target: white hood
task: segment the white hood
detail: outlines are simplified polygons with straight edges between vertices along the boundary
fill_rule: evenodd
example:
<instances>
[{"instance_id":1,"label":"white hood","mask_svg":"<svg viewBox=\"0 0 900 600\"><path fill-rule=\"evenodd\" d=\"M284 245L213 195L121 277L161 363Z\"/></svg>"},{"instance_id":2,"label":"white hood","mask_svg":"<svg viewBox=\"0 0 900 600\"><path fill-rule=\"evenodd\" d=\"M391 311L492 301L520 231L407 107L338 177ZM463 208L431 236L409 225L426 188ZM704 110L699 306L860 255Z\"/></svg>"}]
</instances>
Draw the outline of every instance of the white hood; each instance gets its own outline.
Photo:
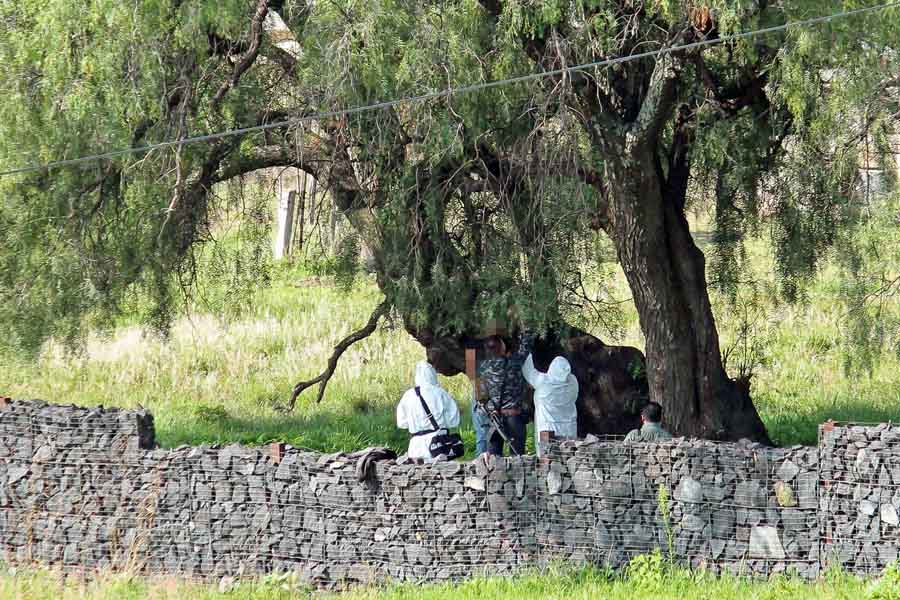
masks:
<instances>
[{"instance_id":1,"label":"white hood","mask_svg":"<svg viewBox=\"0 0 900 600\"><path fill-rule=\"evenodd\" d=\"M571 367L569 362L564 357L558 356L553 359L548 370L548 375L551 380L556 383L565 383L568 377L571 373Z\"/></svg>"},{"instance_id":2,"label":"white hood","mask_svg":"<svg viewBox=\"0 0 900 600\"><path fill-rule=\"evenodd\" d=\"M529 354L522 368L522 375L534 389L536 447L540 456L543 452L539 438L540 431L551 431L561 438L573 438L577 436L577 401L579 389L577 379L571 375L571 365L565 358L558 356L553 359L547 372L543 373L534 368L533 357Z\"/></svg>"},{"instance_id":3,"label":"white hood","mask_svg":"<svg viewBox=\"0 0 900 600\"><path fill-rule=\"evenodd\" d=\"M416 364L415 371L415 385L420 387L439 386L438 381L437 374L432 365L425 361L421 361Z\"/></svg>"}]
</instances>

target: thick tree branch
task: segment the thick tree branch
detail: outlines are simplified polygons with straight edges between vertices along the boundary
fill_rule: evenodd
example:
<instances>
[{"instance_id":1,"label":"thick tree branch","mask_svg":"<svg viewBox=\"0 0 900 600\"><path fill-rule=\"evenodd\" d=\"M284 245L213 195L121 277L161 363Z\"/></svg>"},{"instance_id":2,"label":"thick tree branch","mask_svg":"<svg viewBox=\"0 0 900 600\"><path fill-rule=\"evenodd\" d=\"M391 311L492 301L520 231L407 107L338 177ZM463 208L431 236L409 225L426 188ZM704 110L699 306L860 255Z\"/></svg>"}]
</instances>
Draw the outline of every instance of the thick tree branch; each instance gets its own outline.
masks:
<instances>
[{"instance_id":1,"label":"thick tree branch","mask_svg":"<svg viewBox=\"0 0 900 600\"><path fill-rule=\"evenodd\" d=\"M734 116L742 109L755 104L765 97L765 88L768 82L768 73L763 66L763 60L749 67L744 73L745 77L726 86L719 79L707 66L702 54L698 53L693 56L693 62L705 87L712 96L718 110L727 116Z\"/></svg>"},{"instance_id":2,"label":"thick tree branch","mask_svg":"<svg viewBox=\"0 0 900 600\"><path fill-rule=\"evenodd\" d=\"M669 200L677 202L679 208L683 210L686 199L688 183L690 178L690 152L694 139L694 114L687 105L681 105L674 126L673 138L668 157L667 176L665 180L665 193Z\"/></svg>"},{"instance_id":3,"label":"thick tree branch","mask_svg":"<svg viewBox=\"0 0 900 600\"><path fill-rule=\"evenodd\" d=\"M380 319L389 311L391 305L386 298L375 308L364 327L347 336L336 345L325 370L317 377L311 380L297 383L293 389L288 406L289 410L293 410L297 398L303 391L312 386L318 384L319 388L316 400L317 404L323 399L325 390L329 381L336 369L339 359L350 346L366 338L374 332Z\"/></svg>"},{"instance_id":4,"label":"thick tree branch","mask_svg":"<svg viewBox=\"0 0 900 600\"><path fill-rule=\"evenodd\" d=\"M231 77L219 89L211 102L212 111L217 111L226 94L232 89L237 86L242 76L254 63L258 55L262 40L263 28L263 23L268 13L268 0L259 0L257 7L251 22L250 43L248 51L235 66Z\"/></svg>"},{"instance_id":5,"label":"thick tree branch","mask_svg":"<svg viewBox=\"0 0 900 600\"><path fill-rule=\"evenodd\" d=\"M675 105L677 85L681 67L680 59L672 53L667 53L658 58L650 80L649 88L643 101L636 119L631 125L626 135L626 147L630 150L648 143L658 138L662 128L671 115Z\"/></svg>"}]
</instances>

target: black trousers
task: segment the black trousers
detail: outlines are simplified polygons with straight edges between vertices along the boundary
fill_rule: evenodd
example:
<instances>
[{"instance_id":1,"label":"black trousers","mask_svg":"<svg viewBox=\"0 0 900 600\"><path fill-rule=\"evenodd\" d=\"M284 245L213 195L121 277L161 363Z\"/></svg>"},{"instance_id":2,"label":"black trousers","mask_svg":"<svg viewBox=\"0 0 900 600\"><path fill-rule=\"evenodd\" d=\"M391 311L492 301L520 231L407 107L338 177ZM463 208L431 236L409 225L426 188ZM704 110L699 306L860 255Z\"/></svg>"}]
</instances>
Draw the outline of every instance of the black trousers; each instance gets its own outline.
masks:
<instances>
[{"instance_id":1,"label":"black trousers","mask_svg":"<svg viewBox=\"0 0 900 600\"><path fill-rule=\"evenodd\" d=\"M515 452L521 455L525 453L525 440L527 423L524 415L510 416L504 416L500 415L499 420L500 424L503 428L503 432L508 437ZM489 451L496 456L503 456L504 440L498 432L493 431L489 441Z\"/></svg>"}]
</instances>

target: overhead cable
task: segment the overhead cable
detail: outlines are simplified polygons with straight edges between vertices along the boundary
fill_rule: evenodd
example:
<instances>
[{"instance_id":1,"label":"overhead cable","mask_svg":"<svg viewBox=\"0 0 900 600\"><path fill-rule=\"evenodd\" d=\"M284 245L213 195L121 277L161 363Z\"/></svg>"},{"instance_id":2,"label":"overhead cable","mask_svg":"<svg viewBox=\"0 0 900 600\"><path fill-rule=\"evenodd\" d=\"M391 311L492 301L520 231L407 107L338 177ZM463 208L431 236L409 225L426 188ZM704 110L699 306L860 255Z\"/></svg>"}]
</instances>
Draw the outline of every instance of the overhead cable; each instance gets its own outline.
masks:
<instances>
[{"instance_id":1,"label":"overhead cable","mask_svg":"<svg viewBox=\"0 0 900 600\"><path fill-rule=\"evenodd\" d=\"M900 0L887 3L844 11L838 13L785 23L780 25L744 32L597 61L509 78L479 83L343 109L316 113L248 127L234 129L208 134L119 149L97 154L39 164L27 165L0 172L0 177L77 165L133 154L145 153L155 150L189 145L269 130L295 126L307 123L379 110L405 104L414 103L468 93L603 67L699 48L722 44L734 41L787 30L793 28L822 24L837 19L899 7Z\"/></svg>"}]
</instances>

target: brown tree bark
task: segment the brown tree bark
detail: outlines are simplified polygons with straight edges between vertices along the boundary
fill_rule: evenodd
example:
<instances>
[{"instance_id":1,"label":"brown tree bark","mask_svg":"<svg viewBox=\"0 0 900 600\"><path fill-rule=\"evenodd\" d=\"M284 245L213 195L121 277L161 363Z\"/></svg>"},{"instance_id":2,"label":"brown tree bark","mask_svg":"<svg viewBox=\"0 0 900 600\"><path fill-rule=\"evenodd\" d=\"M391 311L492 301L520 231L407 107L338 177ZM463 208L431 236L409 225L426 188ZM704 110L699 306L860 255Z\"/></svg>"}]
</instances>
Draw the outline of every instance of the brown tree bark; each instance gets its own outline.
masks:
<instances>
[{"instance_id":1,"label":"brown tree bark","mask_svg":"<svg viewBox=\"0 0 900 600\"><path fill-rule=\"evenodd\" d=\"M650 400L658 402L664 407L664 423L674 434L722 440L749 439L770 444L766 430L750 398L748 382L731 380L725 371L721 356L716 325L708 295L703 254L693 241L684 211L685 200L683 187L666 185L654 160L652 145L634 147L622 162L611 163L608 172L609 204L605 228L616 246L618 257L630 286L646 341L647 376Z\"/></svg>"}]
</instances>

